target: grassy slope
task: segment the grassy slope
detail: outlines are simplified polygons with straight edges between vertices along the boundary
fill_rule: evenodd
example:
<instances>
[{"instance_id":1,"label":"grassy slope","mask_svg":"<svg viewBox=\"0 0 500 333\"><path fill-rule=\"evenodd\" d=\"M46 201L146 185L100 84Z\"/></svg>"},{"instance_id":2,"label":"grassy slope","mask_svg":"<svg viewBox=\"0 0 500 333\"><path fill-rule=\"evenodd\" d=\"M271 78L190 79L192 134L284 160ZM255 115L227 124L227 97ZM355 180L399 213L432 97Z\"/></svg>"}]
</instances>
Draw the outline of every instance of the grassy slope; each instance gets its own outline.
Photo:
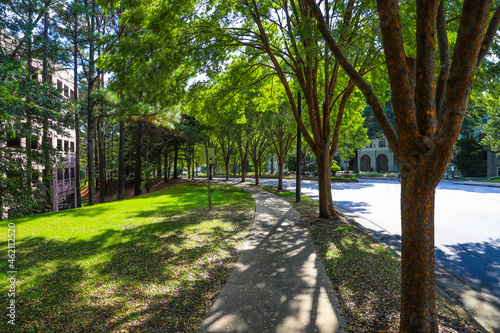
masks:
<instances>
[{"instance_id":1,"label":"grassy slope","mask_svg":"<svg viewBox=\"0 0 500 333\"><path fill-rule=\"evenodd\" d=\"M253 218L254 200L246 192L231 187L213 186L212 191L213 211L207 212L207 187L185 183L137 198L89 207L0 222L0 242L4 253L7 253L7 223L16 223L16 266L18 282L16 297L16 332L77 332L82 331L105 332L132 331L195 332L222 288L239 254L238 246L247 232ZM0 263L0 302L7 305L7 261L5 257ZM6 324L5 318L0 325L0 332Z\"/></svg>"},{"instance_id":2,"label":"grassy slope","mask_svg":"<svg viewBox=\"0 0 500 333\"><path fill-rule=\"evenodd\" d=\"M340 303L348 325L348 332L358 333L387 332L395 332L399 331L400 297L400 280L401 270L400 263L389 250L380 244L354 223L345 218L336 218L326 219L318 218L318 203L303 195L301 203L295 203L295 192L276 192L275 188L263 187L288 201L301 216L301 222L307 229L325 266L326 270L339 297ZM479 332L459 317L442 299L438 298L438 316L441 332Z\"/></svg>"}]
</instances>

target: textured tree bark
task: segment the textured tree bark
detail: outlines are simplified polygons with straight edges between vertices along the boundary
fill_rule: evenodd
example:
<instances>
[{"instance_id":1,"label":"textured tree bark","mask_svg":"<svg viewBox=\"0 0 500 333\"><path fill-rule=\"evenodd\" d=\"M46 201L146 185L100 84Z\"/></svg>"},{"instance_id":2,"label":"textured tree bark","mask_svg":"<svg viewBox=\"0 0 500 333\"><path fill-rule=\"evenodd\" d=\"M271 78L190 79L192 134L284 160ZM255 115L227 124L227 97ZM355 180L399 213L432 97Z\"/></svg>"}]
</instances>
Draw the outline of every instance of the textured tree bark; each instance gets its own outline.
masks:
<instances>
[{"instance_id":1,"label":"textured tree bark","mask_svg":"<svg viewBox=\"0 0 500 333\"><path fill-rule=\"evenodd\" d=\"M375 94L345 57L330 33L320 10L313 0L306 0L306 5L311 8L318 23L318 28L335 57L364 95L374 111L377 120L397 157L402 175L401 209L402 213L402 291L400 332L438 332L435 298L434 236L434 191L452 157L453 149L458 138L467 107L473 80L477 67L489 48L500 21L500 8L496 9L485 34L491 6L491 0L464 0L461 17L451 66L449 61L446 25L443 8L438 8L439 1L417 1L417 60L406 56L403 43L399 6L397 0L378 0L377 5L380 19L386 62L391 83L392 101L396 116L397 134L390 125ZM436 33L440 47L440 73L436 85L434 72Z\"/></svg>"},{"instance_id":2,"label":"textured tree bark","mask_svg":"<svg viewBox=\"0 0 500 333\"><path fill-rule=\"evenodd\" d=\"M401 194L402 234L402 263L401 315L400 332L438 332L437 315L435 304L435 274L434 251L434 193L437 183L433 181L427 181L425 177L422 177L422 173L428 171L423 168L402 177Z\"/></svg>"},{"instance_id":3,"label":"textured tree bark","mask_svg":"<svg viewBox=\"0 0 500 333\"><path fill-rule=\"evenodd\" d=\"M331 191L331 161L329 151L329 146L325 146L321 155L316 155L317 160L318 174L318 185L319 193L323 193L323 195L319 197L319 213L320 217L326 217L335 216L337 213L335 209L334 209Z\"/></svg>"},{"instance_id":4,"label":"textured tree bark","mask_svg":"<svg viewBox=\"0 0 500 333\"><path fill-rule=\"evenodd\" d=\"M76 195L77 207L81 207L80 177L80 128L79 111L78 108L75 112L75 179ZM74 96L72 96L75 101L79 100L78 99L78 41L75 37L73 48L73 63L74 69L73 76L74 74L73 83L73 90ZM78 26L78 19L75 22L75 30ZM75 34L76 37L76 31Z\"/></svg>"},{"instance_id":5,"label":"textured tree bark","mask_svg":"<svg viewBox=\"0 0 500 333\"><path fill-rule=\"evenodd\" d=\"M89 72L87 96L87 162L88 170L89 192L89 206L96 204L95 191L95 178L94 143L94 138L95 132L94 128L93 99L91 94L94 88L94 40L92 37L89 42ZM90 29L93 34L95 27L95 15L94 6L92 5L92 9L90 13L90 22L91 20Z\"/></svg>"},{"instance_id":6,"label":"textured tree bark","mask_svg":"<svg viewBox=\"0 0 500 333\"><path fill-rule=\"evenodd\" d=\"M143 137L142 128L143 123L140 119L137 124L136 150L135 163L134 186L134 196L138 196L142 194L141 185L142 160L142 135Z\"/></svg>"}]
</instances>

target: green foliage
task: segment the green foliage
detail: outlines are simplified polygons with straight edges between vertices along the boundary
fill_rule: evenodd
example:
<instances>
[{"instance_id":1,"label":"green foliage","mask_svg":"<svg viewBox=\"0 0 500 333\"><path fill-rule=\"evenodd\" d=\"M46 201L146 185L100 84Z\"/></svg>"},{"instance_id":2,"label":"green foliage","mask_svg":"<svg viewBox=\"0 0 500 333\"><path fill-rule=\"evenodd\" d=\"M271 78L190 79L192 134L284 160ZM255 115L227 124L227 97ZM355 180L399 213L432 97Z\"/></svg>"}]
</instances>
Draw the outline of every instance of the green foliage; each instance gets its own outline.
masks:
<instances>
[{"instance_id":1,"label":"green foliage","mask_svg":"<svg viewBox=\"0 0 500 333\"><path fill-rule=\"evenodd\" d=\"M10 216L21 216L50 209L46 197L43 193L48 190L46 184L51 182L51 175L47 174L42 180L42 168L54 168L61 167L64 162L60 152L52 147L40 145L43 129L42 125L47 118L47 129L53 133L63 134L72 129L73 123L71 116L72 106L63 99L59 91L49 84L42 84L30 78L26 70L26 63L21 61L1 56L0 63L0 110L2 110L0 121L0 141L5 142L13 140L17 143L9 147L2 148L0 162L0 197L5 207L9 207ZM33 143L26 149L25 140L29 140Z\"/></svg>"},{"instance_id":2,"label":"green foliage","mask_svg":"<svg viewBox=\"0 0 500 333\"><path fill-rule=\"evenodd\" d=\"M482 133L484 134L484 138L482 139L481 143L488 146L492 151L496 153L497 157L500 157L500 108L496 107L490 111L489 116L488 122L484 126Z\"/></svg>"},{"instance_id":3,"label":"green foliage","mask_svg":"<svg viewBox=\"0 0 500 333\"><path fill-rule=\"evenodd\" d=\"M486 153L483 147L474 136L470 136L459 139L456 145L457 152L455 156L452 161L463 174L465 176L473 176L479 173L480 174L484 172L485 166L481 165L480 161L482 156Z\"/></svg>"},{"instance_id":4,"label":"green foliage","mask_svg":"<svg viewBox=\"0 0 500 333\"><path fill-rule=\"evenodd\" d=\"M334 173L341 170L341 169L339 165L338 166L337 161L334 160L332 163L332 164L331 170L332 174L336 174Z\"/></svg>"},{"instance_id":5,"label":"green foliage","mask_svg":"<svg viewBox=\"0 0 500 333\"><path fill-rule=\"evenodd\" d=\"M374 115L372 108L367 104L364 109L363 115L365 119L364 121L364 125L367 130L367 134L370 139L382 138L384 135ZM385 103L384 111L387 117L393 128L396 128L396 125L394 111L391 104L390 99ZM385 95L388 98L390 98L390 91L387 91Z\"/></svg>"},{"instance_id":6,"label":"green foliage","mask_svg":"<svg viewBox=\"0 0 500 333\"><path fill-rule=\"evenodd\" d=\"M144 166L142 169L142 175L141 180L142 178L141 186L145 189L147 193L149 193L152 187L156 182L156 180L153 176L153 172L155 171L155 167L154 166L150 166L146 168Z\"/></svg>"}]
</instances>

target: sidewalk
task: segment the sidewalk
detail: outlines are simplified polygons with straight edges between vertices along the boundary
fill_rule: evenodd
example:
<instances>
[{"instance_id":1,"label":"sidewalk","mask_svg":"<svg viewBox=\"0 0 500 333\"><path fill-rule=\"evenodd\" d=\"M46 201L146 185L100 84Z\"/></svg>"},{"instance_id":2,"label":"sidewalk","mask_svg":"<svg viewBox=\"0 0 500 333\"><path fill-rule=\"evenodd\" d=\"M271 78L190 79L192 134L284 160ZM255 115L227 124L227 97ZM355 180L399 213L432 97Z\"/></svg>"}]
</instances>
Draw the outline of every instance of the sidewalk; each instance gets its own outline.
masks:
<instances>
[{"instance_id":1,"label":"sidewalk","mask_svg":"<svg viewBox=\"0 0 500 333\"><path fill-rule=\"evenodd\" d=\"M317 256L313 245L306 230L298 227L299 217L287 202L273 194L247 184L238 185L252 194L256 201L256 213L253 226L236 266L223 289L200 328L199 333L233 332L344 332L345 324L333 289L322 263Z\"/></svg>"}]
</instances>

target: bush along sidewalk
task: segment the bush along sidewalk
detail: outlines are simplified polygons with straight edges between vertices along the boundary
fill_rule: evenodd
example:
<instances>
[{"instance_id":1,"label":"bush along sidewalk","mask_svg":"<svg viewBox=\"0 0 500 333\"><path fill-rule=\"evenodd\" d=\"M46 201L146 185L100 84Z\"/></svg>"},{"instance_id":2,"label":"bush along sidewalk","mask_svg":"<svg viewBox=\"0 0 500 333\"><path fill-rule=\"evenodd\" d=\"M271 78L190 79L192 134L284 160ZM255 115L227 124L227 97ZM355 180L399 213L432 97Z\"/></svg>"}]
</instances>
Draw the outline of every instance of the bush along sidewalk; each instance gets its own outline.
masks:
<instances>
[{"instance_id":1,"label":"bush along sidewalk","mask_svg":"<svg viewBox=\"0 0 500 333\"><path fill-rule=\"evenodd\" d=\"M322 260L336 292L348 325L348 332L358 333L363 332L369 333L376 332L398 332L400 316L400 285L401 268L399 260L384 246L372 237L354 221L341 216L332 218L319 218L318 203L303 195L300 203L295 203L295 193L287 191L278 191L273 187L261 186L266 190L276 194L289 202L301 217L301 226L307 229L316 247L317 253ZM459 332L464 333L481 332L459 316L442 298L438 296L438 318L441 332Z\"/></svg>"}]
</instances>

